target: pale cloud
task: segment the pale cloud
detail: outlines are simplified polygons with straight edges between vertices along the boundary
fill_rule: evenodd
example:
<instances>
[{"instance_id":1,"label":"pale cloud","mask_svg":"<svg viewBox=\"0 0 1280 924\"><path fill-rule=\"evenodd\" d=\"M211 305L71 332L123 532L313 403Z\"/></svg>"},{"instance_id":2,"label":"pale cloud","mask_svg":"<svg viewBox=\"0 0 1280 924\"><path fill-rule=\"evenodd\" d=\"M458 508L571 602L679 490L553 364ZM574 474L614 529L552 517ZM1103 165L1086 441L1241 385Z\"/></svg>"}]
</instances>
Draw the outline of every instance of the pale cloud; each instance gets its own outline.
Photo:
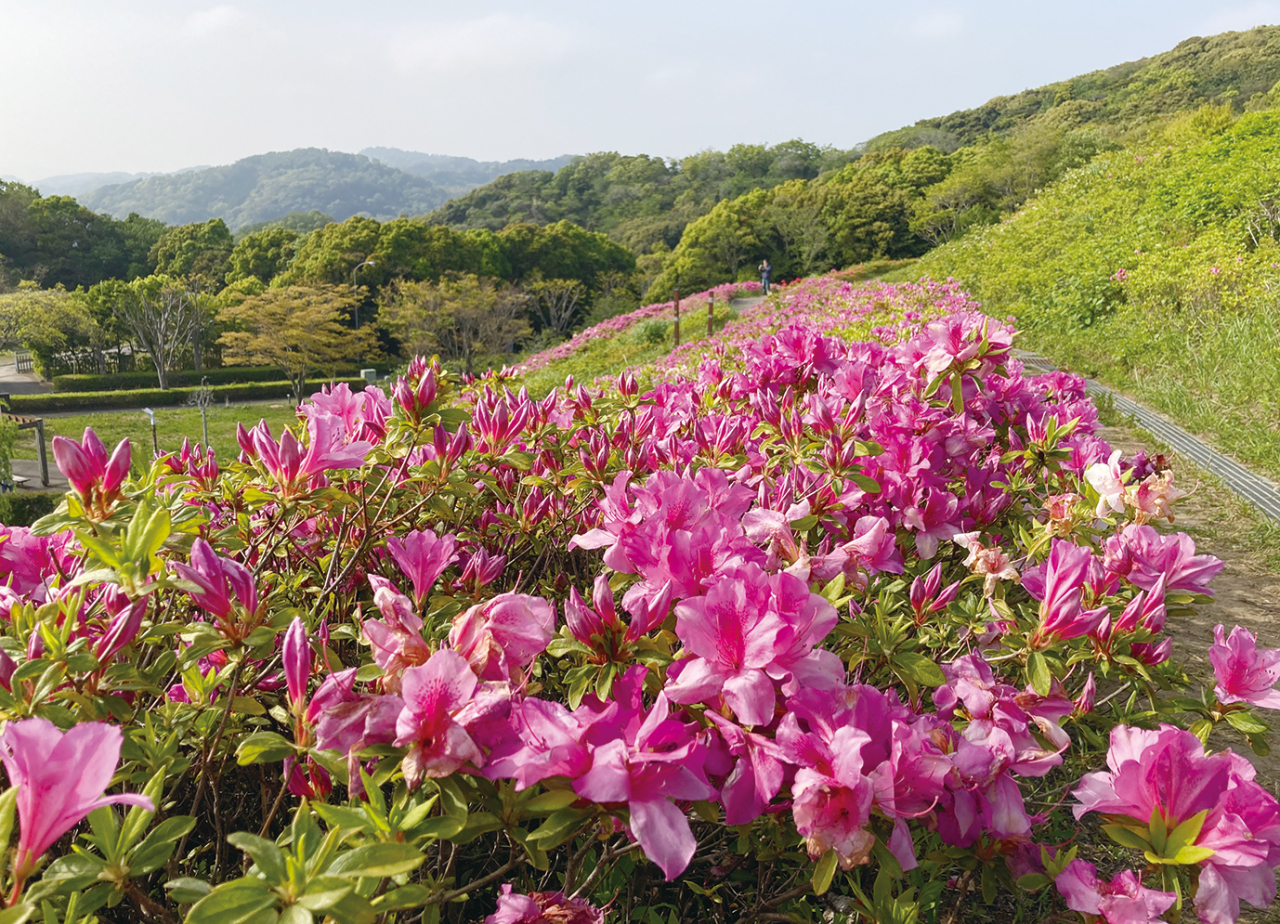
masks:
<instances>
[{"instance_id":1,"label":"pale cloud","mask_svg":"<svg viewBox=\"0 0 1280 924\"><path fill-rule=\"evenodd\" d=\"M959 12L947 9L935 9L913 18L909 24L910 31L918 37L928 39L945 39L955 37L964 31L964 18Z\"/></svg>"},{"instance_id":2,"label":"pale cloud","mask_svg":"<svg viewBox=\"0 0 1280 924\"><path fill-rule=\"evenodd\" d=\"M423 24L391 43L388 50L392 64L400 73L427 72L455 75L481 70L507 70L545 64L559 59L573 50L578 43L576 34L570 29L526 16L496 13L477 19Z\"/></svg>"},{"instance_id":3,"label":"pale cloud","mask_svg":"<svg viewBox=\"0 0 1280 924\"><path fill-rule=\"evenodd\" d=\"M223 4L211 8L193 13L187 17L182 26L182 34L194 38L200 38L228 31L244 19L244 13L233 5Z\"/></svg>"},{"instance_id":4,"label":"pale cloud","mask_svg":"<svg viewBox=\"0 0 1280 924\"><path fill-rule=\"evenodd\" d=\"M1205 20L1200 30L1202 37L1228 31L1244 31L1259 25L1280 23L1280 2L1254 2L1248 4L1225 7L1217 10Z\"/></svg>"}]
</instances>

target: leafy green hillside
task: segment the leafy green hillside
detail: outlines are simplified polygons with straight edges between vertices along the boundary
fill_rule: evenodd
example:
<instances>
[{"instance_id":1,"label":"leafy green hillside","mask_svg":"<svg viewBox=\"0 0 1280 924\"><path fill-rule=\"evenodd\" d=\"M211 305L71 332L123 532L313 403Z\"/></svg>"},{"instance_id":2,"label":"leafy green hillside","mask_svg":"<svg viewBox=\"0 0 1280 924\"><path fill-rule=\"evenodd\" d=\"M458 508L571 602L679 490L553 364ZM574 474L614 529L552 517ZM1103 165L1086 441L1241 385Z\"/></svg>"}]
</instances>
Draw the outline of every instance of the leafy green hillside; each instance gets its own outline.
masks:
<instances>
[{"instance_id":1,"label":"leafy green hillside","mask_svg":"<svg viewBox=\"0 0 1280 924\"><path fill-rule=\"evenodd\" d=\"M952 275L984 301L989 313L1017 315L1030 347L1129 392L1242 457L1280 476L1280 292L1280 110L1254 112L1235 119L1228 106L1207 106L1170 124L1161 134L1128 148L1103 154L1044 190L1014 216L933 250L914 269L938 279Z\"/></svg>"},{"instance_id":2,"label":"leafy green hillside","mask_svg":"<svg viewBox=\"0 0 1280 924\"><path fill-rule=\"evenodd\" d=\"M1098 155L1157 134L1169 120L1211 102L1236 113L1265 108L1280 100L1273 89L1280 80L1280 27L1261 27L1250 31L1188 40L1169 52L1015 95L877 137L855 152L836 151L795 140L772 147L743 145L669 162L645 155L593 154L552 173L528 172L507 175L435 210L427 219L459 229L500 229L510 223L566 220L605 233L637 254L655 297L752 277L763 258L772 262L776 279L873 260L910 258L1013 214L1034 194Z\"/></svg>"},{"instance_id":3,"label":"leafy green hillside","mask_svg":"<svg viewBox=\"0 0 1280 924\"><path fill-rule=\"evenodd\" d=\"M93 210L121 217L133 212L172 224L198 222L220 217L233 229L298 212L317 210L341 220L359 213L382 219L427 212L444 202L448 194L436 184L358 155L310 148L252 156L230 165L181 174L150 177L128 183L100 188L82 197L81 203Z\"/></svg>"},{"instance_id":4,"label":"leafy green hillside","mask_svg":"<svg viewBox=\"0 0 1280 924\"><path fill-rule=\"evenodd\" d=\"M606 233L638 254L676 246L686 224L709 211L716 202L762 188L770 188L794 179L810 179L850 161L855 154L796 140L772 146L739 144L724 152L708 150L671 162L649 155L626 156L607 152L583 156L554 173L542 171L509 174L445 205L428 216L428 220L460 229L485 228L496 230L517 222L547 223L567 219L586 228Z\"/></svg>"},{"instance_id":5,"label":"leafy green hillside","mask_svg":"<svg viewBox=\"0 0 1280 924\"><path fill-rule=\"evenodd\" d=\"M915 126L880 136L868 144L870 148L925 142L948 150L981 142L992 133L1006 133L1031 120L1051 115L1054 120L1066 125L1095 124L1132 130L1165 120L1171 114L1194 109L1205 103L1229 103L1237 111L1266 95L1280 79L1280 27L1266 26L1243 32L1229 32L1207 38L1188 38L1170 51L1148 58L1115 66L1009 96L997 97L979 107L917 122Z\"/></svg>"}]
</instances>

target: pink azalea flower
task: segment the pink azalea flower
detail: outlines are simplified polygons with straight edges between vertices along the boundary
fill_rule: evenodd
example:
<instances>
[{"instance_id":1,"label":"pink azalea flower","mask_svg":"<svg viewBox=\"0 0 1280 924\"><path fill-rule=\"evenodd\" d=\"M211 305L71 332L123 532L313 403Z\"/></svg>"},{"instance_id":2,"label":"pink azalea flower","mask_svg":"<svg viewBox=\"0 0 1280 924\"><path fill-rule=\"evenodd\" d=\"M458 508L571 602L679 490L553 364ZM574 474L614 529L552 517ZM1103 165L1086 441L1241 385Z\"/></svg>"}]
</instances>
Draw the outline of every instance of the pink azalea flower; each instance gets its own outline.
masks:
<instances>
[{"instance_id":1,"label":"pink azalea flower","mask_svg":"<svg viewBox=\"0 0 1280 924\"><path fill-rule=\"evenodd\" d=\"M449 636L449 645L466 658L480 679L519 682L523 676L523 670L543 651L554 636L556 616L554 606L542 598L523 594L505 593L472 607L455 617Z\"/></svg>"},{"instance_id":2,"label":"pink azalea flower","mask_svg":"<svg viewBox=\"0 0 1280 924\"><path fill-rule=\"evenodd\" d=\"M17 806L20 832L14 864L14 897L20 895L22 884L34 869L41 856L64 834L96 808L115 803L140 806L154 812L150 798L136 794L101 796L116 770L123 736L119 728L101 722L82 723L64 734L45 718L34 718L9 722L0 734L0 755L11 784L18 787Z\"/></svg>"},{"instance_id":3,"label":"pink azalea flower","mask_svg":"<svg viewBox=\"0 0 1280 924\"><path fill-rule=\"evenodd\" d=\"M52 450L58 467L67 478L71 486L88 506L97 495L105 506L118 496L119 489L128 473L131 459L130 445L127 439L120 442L109 458L104 445L91 428L86 428L80 443L62 436L55 436L52 441Z\"/></svg>"},{"instance_id":4,"label":"pink azalea flower","mask_svg":"<svg viewBox=\"0 0 1280 924\"><path fill-rule=\"evenodd\" d=\"M394 536L387 540L387 549L396 563L413 582L415 602L420 607L442 572L458 559L457 538L451 534L438 538L432 530L413 530L402 540Z\"/></svg>"},{"instance_id":5,"label":"pink azalea flower","mask_svg":"<svg viewBox=\"0 0 1280 924\"><path fill-rule=\"evenodd\" d=\"M189 564L178 562L172 566L181 579L196 585L200 590L188 591L196 604L209 613L224 620L234 620L236 604L249 613L256 613L259 601L252 573L243 565L238 562L218 556L206 540L197 537L193 544Z\"/></svg>"},{"instance_id":6,"label":"pink azalea flower","mask_svg":"<svg viewBox=\"0 0 1280 924\"><path fill-rule=\"evenodd\" d=\"M1047 645L1057 641L1080 637L1093 632L1107 615L1106 607L1085 610L1082 603L1082 594L1094 557L1091 550L1061 539L1054 539L1043 572L1042 585L1035 587L1024 584L1032 594L1040 600L1040 625L1033 634L1029 643L1034 647Z\"/></svg>"},{"instance_id":7,"label":"pink azalea flower","mask_svg":"<svg viewBox=\"0 0 1280 924\"><path fill-rule=\"evenodd\" d=\"M374 662L384 670L383 685L390 693L400 690L400 677L407 667L425 663L431 655L431 648L421 634L423 623L414 610L408 598L398 592L391 582L381 576L370 574L367 579L374 590L374 602L384 620L366 619L362 629L366 639L371 643Z\"/></svg>"},{"instance_id":8,"label":"pink azalea flower","mask_svg":"<svg viewBox=\"0 0 1280 924\"><path fill-rule=\"evenodd\" d=\"M1209 583L1226 565L1212 555L1196 555L1194 539L1184 533L1164 536L1148 524L1129 524L1117 534L1107 539L1104 546L1106 568L1141 589L1151 590L1163 576L1166 592L1172 593L1182 591L1212 595Z\"/></svg>"},{"instance_id":9,"label":"pink azalea flower","mask_svg":"<svg viewBox=\"0 0 1280 924\"><path fill-rule=\"evenodd\" d=\"M1123 513L1125 506L1125 487L1120 466L1121 450L1117 449L1112 452L1107 462L1090 465L1085 472L1085 479L1101 495L1094 514L1098 517L1104 517L1109 509L1117 513Z\"/></svg>"},{"instance_id":10,"label":"pink azalea flower","mask_svg":"<svg viewBox=\"0 0 1280 924\"><path fill-rule=\"evenodd\" d=\"M301 712L305 703L307 685L310 673L311 659L311 650L305 625L300 617L295 616L285 634L282 649L282 658L288 699L291 707L295 712Z\"/></svg>"},{"instance_id":11,"label":"pink azalea flower","mask_svg":"<svg viewBox=\"0 0 1280 924\"><path fill-rule=\"evenodd\" d=\"M591 766L590 752L582 740L591 723L583 716L571 712L562 704L531 697L513 704L510 717L510 734L493 748L482 774L490 779L510 778L516 781L518 791L550 777L561 776L573 779L578 777Z\"/></svg>"},{"instance_id":12,"label":"pink azalea flower","mask_svg":"<svg viewBox=\"0 0 1280 924\"><path fill-rule=\"evenodd\" d=\"M574 791L581 797L601 804L624 804L629 810L631 831L647 857L659 865L669 882L685 870L697 847L685 813L670 800L713 800L717 794L702 774L705 750L688 726L671 718L667 697L662 693L646 715L638 703L639 685L643 680L644 668L633 668L628 677L615 682L615 693L632 701L604 704L586 737L592 748L592 767L574 783Z\"/></svg>"},{"instance_id":13,"label":"pink azalea flower","mask_svg":"<svg viewBox=\"0 0 1280 924\"><path fill-rule=\"evenodd\" d=\"M1143 886L1138 876L1129 870L1122 871L1108 883L1101 881L1093 864L1079 858L1071 861L1057 878L1054 883L1072 910L1102 917L1108 924L1157 924L1163 920L1163 915L1177 900L1177 894L1147 889Z\"/></svg>"},{"instance_id":14,"label":"pink azalea flower","mask_svg":"<svg viewBox=\"0 0 1280 924\"><path fill-rule=\"evenodd\" d=\"M527 895L514 893L511 884L502 884L495 913L485 918L484 924L604 924L605 915L603 910L591 905L584 899L568 898L561 892L535 892Z\"/></svg>"},{"instance_id":15,"label":"pink azalea flower","mask_svg":"<svg viewBox=\"0 0 1280 924\"><path fill-rule=\"evenodd\" d=\"M1228 638L1224 639L1224 626L1218 625L1214 629L1215 642L1209 650L1209 656L1216 678L1215 694L1221 704L1246 703L1263 708L1280 709L1280 690L1273 689L1280 680L1280 649L1258 649L1255 635L1243 627L1236 625Z\"/></svg>"},{"instance_id":16,"label":"pink azalea flower","mask_svg":"<svg viewBox=\"0 0 1280 924\"><path fill-rule=\"evenodd\" d=\"M1263 908L1275 898L1274 866L1280 865L1280 802L1254 781L1255 772L1249 762L1230 752L1207 755L1195 734L1164 724L1157 731L1118 726L1112 730L1107 760L1109 770L1085 775L1073 794L1080 803L1073 808L1077 818L1090 811L1129 816L1143 824L1158 810L1168 832L1202 812L1206 814L1200 833L1191 844L1213 851L1199 866L1199 884L1195 902L1197 912L1204 924L1231 924L1238 916L1241 899Z\"/></svg>"},{"instance_id":17,"label":"pink azalea flower","mask_svg":"<svg viewBox=\"0 0 1280 924\"><path fill-rule=\"evenodd\" d=\"M482 769L486 758L468 726L491 720L498 714L505 716L510 706L510 693L505 684L480 684L467 661L456 652L443 649L434 653L425 664L409 668L404 672L402 688L404 707L397 720L395 745L411 748L401 763L406 782L410 789L416 788L424 777L438 778L451 775L466 765Z\"/></svg>"},{"instance_id":18,"label":"pink azalea flower","mask_svg":"<svg viewBox=\"0 0 1280 924\"><path fill-rule=\"evenodd\" d=\"M254 450L276 482L287 492L307 485L312 478L328 470L360 467L373 446L367 441L357 441L344 444L344 426L342 420L330 414L314 413L308 419L309 444L304 447L290 431L286 430L277 445L265 427L251 431Z\"/></svg>"}]
</instances>

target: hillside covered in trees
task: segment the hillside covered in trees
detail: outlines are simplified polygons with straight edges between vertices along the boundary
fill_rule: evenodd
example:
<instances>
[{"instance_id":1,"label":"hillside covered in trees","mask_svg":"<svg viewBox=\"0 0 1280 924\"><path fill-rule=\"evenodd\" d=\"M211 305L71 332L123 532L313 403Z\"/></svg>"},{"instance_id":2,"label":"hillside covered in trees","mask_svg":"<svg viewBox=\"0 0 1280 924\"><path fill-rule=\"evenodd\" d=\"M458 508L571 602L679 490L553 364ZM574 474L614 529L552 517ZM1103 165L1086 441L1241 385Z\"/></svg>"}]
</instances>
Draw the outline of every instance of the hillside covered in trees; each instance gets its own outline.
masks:
<instances>
[{"instance_id":1,"label":"hillside covered in trees","mask_svg":"<svg viewBox=\"0 0 1280 924\"><path fill-rule=\"evenodd\" d=\"M230 165L183 173L155 176L97 189L82 197L84 206L119 217L134 213L173 224L222 218L231 229L315 209L340 220L361 213L381 219L429 211L444 202L450 194L425 177L414 176L361 155L310 148L247 157Z\"/></svg>"},{"instance_id":2,"label":"hillside covered in trees","mask_svg":"<svg viewBox=\"0 0 1280 924\"><path fill-rule=\"evenodd\" d=\"M1269 107L1276 99L1272 89L1280 79L1280 27L1262 27L1248 31L1186 40L1170 52L1006 97L879 136L850 152L794 141L774 146L739 145L724 153L708 151L670 163L653 157L598 154L579 160L555 173L514 173L437 208L428 219L458 228L499 228L510 222L567 220L604 232L637 254L661 296L677 286L699 288L750 275L765 256L783 277L877 259L911 257L1014 213L1031 195L1102 152L1116 150L1159 132L1170 119L1208 103L1227 106L1234 113Z\"/></svg>"}]
</instances>

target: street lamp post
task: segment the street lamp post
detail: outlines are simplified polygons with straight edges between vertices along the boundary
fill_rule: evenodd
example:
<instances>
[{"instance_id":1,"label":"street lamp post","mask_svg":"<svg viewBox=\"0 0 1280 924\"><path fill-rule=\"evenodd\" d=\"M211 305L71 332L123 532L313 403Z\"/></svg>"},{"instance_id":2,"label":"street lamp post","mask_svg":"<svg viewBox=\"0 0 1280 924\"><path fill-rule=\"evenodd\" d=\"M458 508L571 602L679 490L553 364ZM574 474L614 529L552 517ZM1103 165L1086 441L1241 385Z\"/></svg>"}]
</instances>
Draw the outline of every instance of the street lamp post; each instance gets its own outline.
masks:
<instances>
[{"instance_id":1,"label":"street lamp post","mask_svg":"<svg viewBox=\"0 0 1280 924\"><path fill-rule=\"evenodd\" d=\"M377 266L376 262L371 260L366 260L352 269L352 279L353 295L356 291L356 275L359 269L365 266ZM359 314L359 301L358 298L355 304L355 327L358 329L360 325Z\"/></svg>"}]
</instances>

